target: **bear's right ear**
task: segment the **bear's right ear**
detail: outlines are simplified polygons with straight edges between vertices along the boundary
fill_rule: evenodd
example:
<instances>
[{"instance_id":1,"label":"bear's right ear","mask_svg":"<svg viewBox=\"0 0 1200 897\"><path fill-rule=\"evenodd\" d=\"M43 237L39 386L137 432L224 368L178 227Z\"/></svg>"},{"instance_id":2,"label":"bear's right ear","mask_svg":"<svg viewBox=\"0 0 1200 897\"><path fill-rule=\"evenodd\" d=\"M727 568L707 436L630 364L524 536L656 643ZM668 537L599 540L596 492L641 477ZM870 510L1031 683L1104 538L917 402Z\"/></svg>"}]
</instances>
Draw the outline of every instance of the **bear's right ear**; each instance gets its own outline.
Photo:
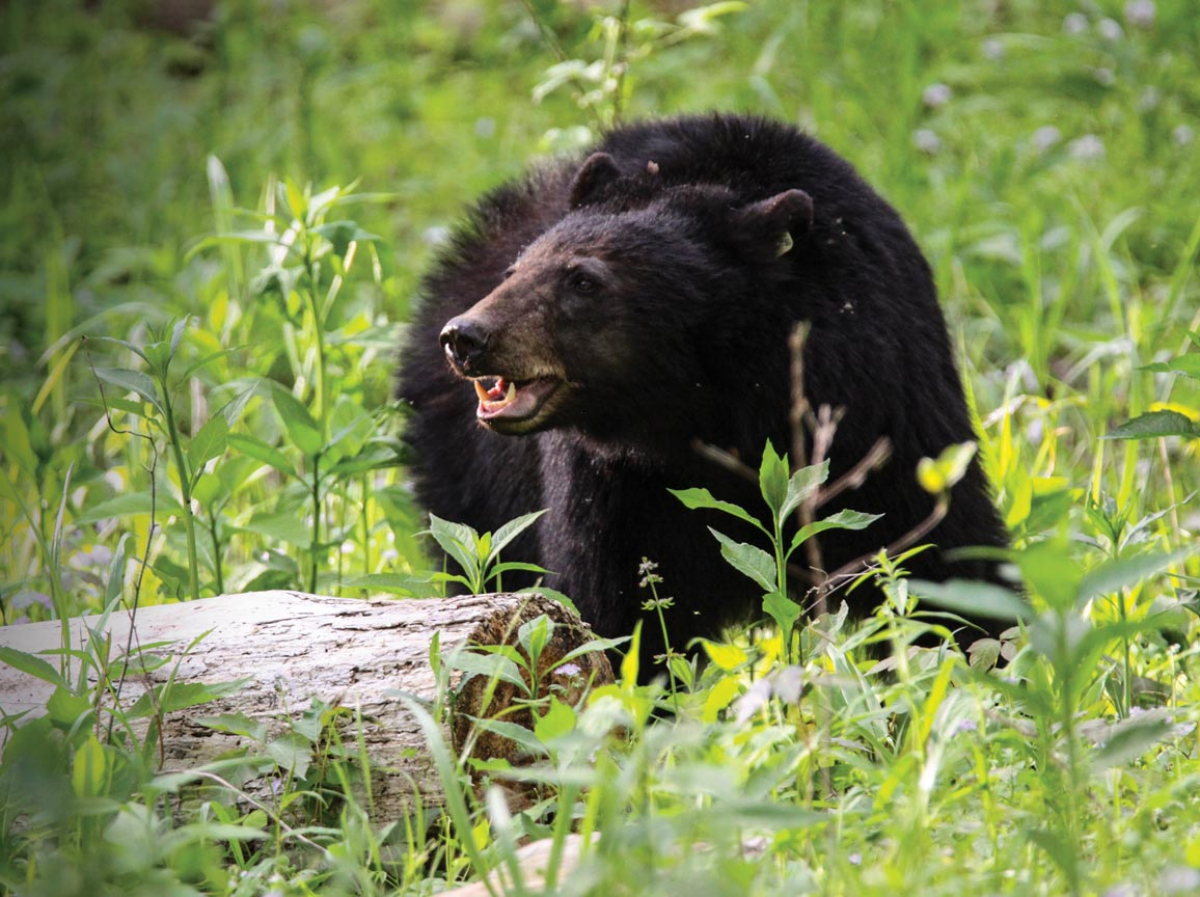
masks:
<instances>
[{"instance_id":1,"label":"bear's right ear","mask_svg":"<svg viewBox=\"0 0 1200 897\"><path fill-rule=\"evenodd\" d=\"M733 223L738 238L747 244L755 255L770 258L784 255L792 248L794 238L808 233L813 224L814 206L811 196L803 190L791 189L746 206L735 211Z\"/></svg>"},{"instance_id":2,"label":"bear's right ear","mask_svg":"<svg viewBox=\"0 0 1200 897\"><path fill-rule=\"evenodd\" d=\"M620 172L613 158L608 153L596 152L586 159L575 176L569 191L569 209L574 210L595 196L599 191L618 177Z\"/></svg>"}]
</instances>

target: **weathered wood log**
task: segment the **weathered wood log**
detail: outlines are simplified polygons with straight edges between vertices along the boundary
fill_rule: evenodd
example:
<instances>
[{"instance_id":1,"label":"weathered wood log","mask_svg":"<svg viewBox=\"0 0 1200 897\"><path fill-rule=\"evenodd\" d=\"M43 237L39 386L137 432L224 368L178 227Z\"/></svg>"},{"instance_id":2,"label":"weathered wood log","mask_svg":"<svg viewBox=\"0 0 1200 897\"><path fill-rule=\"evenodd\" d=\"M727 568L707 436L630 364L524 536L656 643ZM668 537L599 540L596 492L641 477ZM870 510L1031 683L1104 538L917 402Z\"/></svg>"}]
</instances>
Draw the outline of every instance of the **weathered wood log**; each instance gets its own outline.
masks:
<instances>
[{"instance_id":1,"label":"weathered wood log","mask_svg":"<svg viewBox=\"0 0 1200 897\"><path fill-rule=\"evenodd\" d=\"M432 702L438 684L429 660L431 640L437 632L443 657L473 645L516 644L520 625L545 613L556 626L539 662L539 683L569 684L547 673L569 652L593 638L589 629L559 604L537 595L505 594L425 600L352 600L277 591L229 595L192 602L140 608L133 622L133 646L158 644L153 653L173 655L171 660L146 673L126 676L119 703L129 708L144 692L173 678L174 686L246 680L241 689L207 703L168 714L161 722L162 771L187 771L243 748L255 748L244 736L218 731L198 721L221 714L239 714L267 725L267 740L282 735L316 701L354 711L338 715L336 723L342 743L353 748L361 738L372 769L372 818L383 823L412 811L418 799L424 807L440 805L442 796L421 729L397 691ZM11 666L0 664L0 708L6 715L43 713L54 686ZM488 689L480 688L478 676L460 690L445 737L461 746L471 728L468 717L494 716L518 689L496 688L489 707L480 706ZM0 645L30 653L53 651L61 646L60 622L0 626ZM578 668L566 697L579 697L586 684L612 681L612 671L603 652L590 652L572 661ZM119 611L111 616L103 632L112 639L114 655L123 651L130 638L131 614ZM491 735L472 740L474 756L493 757L512 749L511 743ZM72 647L83 648L98 617L70 620ZM271 782L258 779L242 786L251 797L271 803ZM504 716L510 722L530 721L526 711ZM58 656L43 655L56 668Z\"/></svg>"}]
</instances>

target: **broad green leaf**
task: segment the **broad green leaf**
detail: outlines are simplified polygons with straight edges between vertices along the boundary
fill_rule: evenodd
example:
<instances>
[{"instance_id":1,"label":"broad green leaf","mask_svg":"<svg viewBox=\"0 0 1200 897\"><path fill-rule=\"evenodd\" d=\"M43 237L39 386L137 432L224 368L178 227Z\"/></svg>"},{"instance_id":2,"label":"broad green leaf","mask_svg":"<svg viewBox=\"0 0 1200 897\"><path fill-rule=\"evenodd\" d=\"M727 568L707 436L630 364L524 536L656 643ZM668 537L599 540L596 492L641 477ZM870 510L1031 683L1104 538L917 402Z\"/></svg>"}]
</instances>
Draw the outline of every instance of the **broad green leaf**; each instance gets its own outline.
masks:
<instances>
[{"instance_id":1,"label":"broad green leaf","mask_svg":"<svg viewBox=\"0 0 1200 897\"><path fill-rule=\"evenodd\" d=\"M788 467L786 460L778 455L769 439L765 446L759 472L760 490L772 514L778 517L782 516L781 511L788 497L789 489Z\"/></svg>"},{"instance_id":2,"label":"broad green leaf","mask_svg":"<svg viewBox=\"0 0 1200 897\"><path fill-rule=\"evenodd\" d=\"M495 679L514 685L523 692L528 688L517 665L512 659L501 654L483 654L460 650L448 656L443 657L443 661L451 668L467 674L482 676L488 679Z\"/></svg>"},{"instance_id":3,"label":"broad green leaf","mask_svg":"<svg viewBox=\"0 0 1200 897\"><path fill-rule=\"evenodd\" d=\"M205 423L191 440L188 447L188 460L194 477L209 460L218 456L224 452L230 425L223 416L218 414Z\"/></svg>"},{"instance_id":4,"label":"broad green leaf","mask_svg":"<svg viewBox=\"0 0 1200 897\"><path fill-rule=\"evenodd\" d=\"M827 460L818 465L810 465L794 472L789 480L786 497L782 507L779 511L777 520L781 523L826 482L829 475L829 461Z\"/></svg>"},{"instance_id":5,"label":"broad green leaf","mask_svg":"<svg viewBox=\"0 0 1200 897\"><path fill-rule=\"evenodd\" d=\"M456 561L467 576L472 578L480 569L480 561L472 551L479 539L478 533L468 525L444 520L431 513L429 532L444 552Z\"/></svg>"},{"instance_id":6,"label":"broad green leaf","mask_svg":"<svg viewBox=\"0 0 1200 897\"><path fill-rule=\"evenodd\" d=\"M158 515L181 515L183 511L182 506L172 495L161 489L153 495L149 492L135 492L122 494L93 506L74 519L76 525L89 524L112 518L119 518L137 514L149 514L153 511Z\"/></svg>"},{"instance_id":7,"label":"broad green leaf","mask_svg":"<svg viewBox=\"0 0 1200 897\"><path fill-rule=\"evenodd\" d=\"M715 683L706 696L701 711L701 718L704 723L709 724L716 722L719 715L739 694L741 689L741 683L737 677L729 676L720 679Z\"/></svg>"},{"instance_id":8,"label":"broad green leaf","mask_svg":"<svg viewBox=\"0 0 1200 897\"><path fill-rule=\"evenodd\" d=\"M1106 768L1128 764L1137 759L1172 734L1173 727L1164 710L1157 709L1123 720L1110 728L1104 741L1091 757L1096 768Z\"/></svg>"},{"instance_id":9,"label":"broad green leaf","mask_svg":"<svg viewBox=\"0 0 1200 897\"><path fill-rule=\"evenodd\" d=\"M168 687L164 685L155 686L152 700L151 693L143 693L127 712L127 716L132 719L168 713L210 702L237 692L251 680L241 679L232 681L213 683L175 682Z\"/></svg>"},{"instance_id":10,"label":"broad green leaf","mask_svg":"<svg viewBox=\"0 0 1200 897\"><path fill-rule=\"evenodd\" d=\"M228 434L226 441L228 447L292 477L298 477L295 468L282 452L264 442L256 437L245 434Z\"/></svg>"},{"instance_id":11,"label":"broad green leaf","mask_svg":"<svg viewBox=\"0 0 1200 897\"><path fill-rule=\"evenodd\" d=\"M57 686L66 686L59 673L50 663L35 655L5 646L0 646L0 662L29 675Z\"/></svg>"},{"instance_id":12,"label":"broad green leaf","mask_svg":"<svg viewBox=\"0 0 1200 897\"><path fill-rule=\"evenodd\" d=\"M163 408L160 402L156 386L151 377L141 372L127 369L105 368L95 368L95 373L98 378L125 391L135 392L163 414Z\"/></svg>"},{"instance_id":13,"label":"broad green leaf","mask_svg":"<svg viewBox=\"0 0 1200 897\"><path fill-rule=\"evenodd\" d=\"M91 714L93 708L89 696L74 693L65 685L59 685L48 700L46 706L47 714L54 723L63 729L71 729L75 727L81 718Z\"/></svg>"},{"instance_id":14,"label":"broad green leaf","mask_svg":"<svg viewBox=\"0 0 1200 897\"><path fill-rule=\"evenodd\" d=\"M720 643L703 640L702 644L706 653L711 661L719 668L726 671L732 671L743 665L750 658L746 651L734 644Z\"/></svg>"},{"instance_id":15,"label":"broad green leaf","mask_svg":"<svg viewBox=\"0 0 1200 897\"><path fill-rule=\"evenodd\" d=\"M257 513L247 522L241 525L238 529L259 534L296 547L307 548L311 546L313 541L313 533L311 527L306 524L302 516L293 511L281 511L283 512Z\"/></svg>"},{"instance_id":16,"label":"broad green leaf","mask_svg":"<svg viewBox=\"0 0 1200 897\"><path fill-rule=\"evenodd\" d=\"M755 546L738 542L710 527L709 530L720 543L722 556L736 569L756 582L767 592L777 589L777 568L774 558L765 551Z\"/></svg>"},{"instance_id":17,"label":"broad green leaf","mask_svg":"<svg viewBox=\"0 0 1200 897\"><path fill-rule=\"evenodd\" d=\"M149 364L150 360L141 348L129 341L107 336L90 337L97 342L109 342L121 346L141 358Z\"/></svg>"},{"instance_id":18,"label":"broad green leaf","mask_svg":"<svg viewBox=\"0 0 1200 897\"><path fill-rule=\"evenodd\" d=\"M287 389L277 385L273 392L274 405L283 422L291 442L306 456L313 457L320 453L325 445L324 435L320 426L312 416L307 407Z\"/></svg>"},{"instance_id":19,"label":"broad green leaf","mask_svg":"<svg viewBox=\"0 0 1200 897\"><path fill-rule=\"evenodd\" d=\"M776 590L763 599L763 609L777 624L786 641L795 623L802 614L801 606Z\"/></svg>"},{"instance_id":20,"label":"broad green leaf","mask_svg":"<svg viewBox=\"0 0 1200 897\"><path fill-rule=\"evenodd\" d=\"M1187 416L1172 410L1158 410L1141 415L1118 426L1100 438L1109 440L1138 439L1146 439L1173 436L1180 436L1192 438L1200 438L1200 426L1192 422Z\"/></svg>"},{"instance_id":21,"label":"broad green leaf","mask_svg":"<svg viewBox=\"0 0 1200 897\"><path fill-rule=\"evenodd\" d=\"M1031 612L1027 603L1010 589L984 581L952 579L942 583L936 583L914 579L909 581L909 589L924 601L969 617L974 616L1005 620L1027 619Z\"/></svg>"},{"instance_id":22,"label":"broad green leaf","mask_svg":"<svg viewBox=\"0 0 1200 897\"><path fill-rule=\"evenodd\" d=\"M1124 588L1135 585L1168 566L1195 555L1199 549L1195 546L1182 548L1170 553L1158 553L1146 554L1105 562L1090 570L1080 582L1076 601L1081 604L1095 597L1114 594Z\"/></svg>"},{"instance_id":23,"label":"broad green leaf","mask_svg":"<svg viewBox=\"0 0 1200 897\"><path fill-rule=\"evenodd\" d=\"M538 739L544 743L565 735L574 730L576 721L576 713L570 706L564 703L552 694L545 713L536 719L534 726L534 732Z\"/></svg>"},{"instance_id":24,"label":"broad green leaf","mask_svg":"<svg viewBox=\"0 0 1200 897\"><path fill-rule=\"evenodd\" d=\"M752 524L765 533L766 531L762 524L739 506L715 499L706 488L690 488L682 490L669 489L668 491L682 502L688 509L707 509L718 510Z\"/></svg>"},{"instance_id":25,"label":"broad green leaf","mask_svg":"<svg viewBox=\"0 0 1200 897\"><path fill-rule=\"evenodd\" d=\"M796 532L787 553L788 557L802 544L810 538L831 529L862 530L883 516L845 509L831 516L803 527Z\"/></svg>"},{"instance_id":26,"label":"broad green leaf","mask_svg":"<svg viewBox=\"0 0 1200 897\"><path fill-rule=\"evenodd\" d=\"M547 511L543 509L532 513L523 515L508 522L497 529L493 535L491 549L487 559L489 563L497 557L502 549L510 543L525 530L534 524Z\"/></svg>"},{"instance_id":27,"label":"broad green leaf","mask_svg":"<svg viewBox=\"0 0 1200 897\"><path fill-rule=\"evenodd\" d=\"M1146 365L1138 369L1147 371L1165 373L1179 373L1191 378L1200 379L1200 353L1193 353L1179 356L1167 362L1163 362Z\"/></svg>"},{"instance_id":28,"label":"broad green leaf","mask_svg":"<svg viewBox=\"0 0 1200 897\"><path fill-rule=\"evenodd\" d=\"M109 776L109 765L106 751L94 734L89 733L87 737L74 753L72 772L72 787L76 797L83 798L104 796Z\"/></svg>"},{"instance_id":29,"label":"broad green leaf","mask_svg":"<svg viewBox=\"0 0 1200 897\"><path fill-rule=\"evenodd\" d=\"M289 732L269 742L265 747L265 752L280 769L288 772L297 778L303 778L307 773L312 763L313 748L311 743L301 735L295 732Z\"/></svg>"}]
</instances>

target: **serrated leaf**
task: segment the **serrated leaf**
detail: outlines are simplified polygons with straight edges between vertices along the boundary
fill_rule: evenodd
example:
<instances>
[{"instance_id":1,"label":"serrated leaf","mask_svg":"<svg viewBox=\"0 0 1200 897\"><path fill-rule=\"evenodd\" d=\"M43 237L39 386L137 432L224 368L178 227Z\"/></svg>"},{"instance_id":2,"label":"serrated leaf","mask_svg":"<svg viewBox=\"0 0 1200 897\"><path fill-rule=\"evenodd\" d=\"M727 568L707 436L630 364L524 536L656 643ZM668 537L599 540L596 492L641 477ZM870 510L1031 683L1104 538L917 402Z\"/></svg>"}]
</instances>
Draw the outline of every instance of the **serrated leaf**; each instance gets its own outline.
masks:
<instances>
[{"instance_id":1,"label":"serrated leaf","mask_svg":"<svg viewBox=\"0 0 1200 897\"><path fill-rule=\"evenodd\" d=\"M668 491L682 502L688 509L710 509L720 511L752 524L759 529L766 532L762 524L739 506L715 499L706 488L690 488L682 490L667 489Z\"/></svg>"},{"instance_id":2,"label":"serrated leaf","mask_svg":"<svg viewBox=\"0 0 1200 897\"><path fill-rule=\"evenodd\" d=\"M763 550L754 546L736 541L709 526L709 530L720 543L722 557L736 569L759 584L766 593L777 588L777 568L774 558Z\"/></svg>"},{"instance_id":3,"label":"serrated leaf","mask_svg":"<svg viewBox=\"0 0 1200 897\"><path fill-rule=\"evenodd\" d=\"M294 467L282 452L257 438L246 434L228 434L226 441L228 447L292 477L297 477Z\"/></svg>"},{"instance_id":4,"label":"serrated leaf","mask_svg":"<svg viewBox=\"0 0 1200 897\"><path fill-rule=\"evenodd\" d=\"M250 680L244 678L226 682L213 683L175 682L168 687L160 685L153 688L153 695L149 692L142 694L127 712L128 718L133 719L160 714L164 714L210 702L241 690Z\"/></svg>"},{"instance_id":5,"label":"serrated leaf","mask_svg":"<svg viewBox=\"0 0 1200 897\"><path fill-rule=\"evenodd\" d=\"M161 413L163 409L159 399L155 383L149 376L141 372L127 369L107 368L95 368L95 373L98 378L125 391L133 391L149 403Z\"/></svg>"},{"instance_id":6,"label":"serrated leaf","mask_svg":"<svg viewBox=\"0 0 1200 897\"><path fill-rule=\"evenodd\" d=\"M320 453L325 445L324 435L320 426L305 405L288 390L276 384L273 394L274 405L283 422L290 441L306 456L313 457Z\"/></svg>"},{"instance_id":7,"label":"serrated leaf","mask_svg":"<svg viewBox=\"0 0 1200 897\"><path fill-rule=\"evenodd\" d=\"M229 429L229 425L225 418L219 414L207 421L190 441L188 449L188 458L193 475L199 472L208 461L218 456L224 452Z\"/></svg>"},{"instance_id":8,"label":"serrated leaf","mask_svg":"<svg viewBox=\"0 0 1200 897\"><path fill-rule=\"evenodd\" d=\"M29 675L57 686L66 686L59 673L50 663L38 656L9 647L0 646L0 662Z\"/></svg>"},{"instance_id":9,"label":"serrated leaf","mask_svg":"<svg viewBox=\"0 0 1200 897\"><path fill-rule=\"evenodd\" d=\"M1195 424L1186 416L1174 410L1158 410L1141 415L1118 426L1100 438L1109 440L1128 439L1138 440L1174 436L1181 436L1191 438L1200 438L1200 425Z\"/></svg>"}]
</instances>

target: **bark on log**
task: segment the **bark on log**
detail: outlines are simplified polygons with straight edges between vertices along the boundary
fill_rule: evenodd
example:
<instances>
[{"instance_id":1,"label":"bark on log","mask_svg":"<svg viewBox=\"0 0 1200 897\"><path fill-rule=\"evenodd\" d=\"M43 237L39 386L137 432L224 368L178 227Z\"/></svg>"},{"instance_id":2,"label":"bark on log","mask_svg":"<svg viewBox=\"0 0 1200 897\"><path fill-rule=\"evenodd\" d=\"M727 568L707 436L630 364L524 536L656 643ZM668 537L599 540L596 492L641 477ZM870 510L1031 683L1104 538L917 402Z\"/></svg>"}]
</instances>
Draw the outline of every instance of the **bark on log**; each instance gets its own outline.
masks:
<instances>
[{"instance_id":1,"label":"bark on log","mask_svg":"<svg viewBox=\"0 0 1200 897\"><path fill-rule=\"evenodd\" d=\"M147 690L173 676L175 685L248 680L240 690L214 701L168 714L162 722L162 771L190 770L251 744L241 736L218 732L196 721L223 713L239 713L268 725L268 739L283 735L314 699L356 712L340 715L337 724L343 745L358 745L359 726L372 769L372 819L382 823L411 812L418 798L426 808L442 803L441 789L418 724L395 691L433 701L437 682L429 661L431 639L439 632L442 656L471 645L515 644L518 626L545 613L555 624L553 638L541 657L539 682L556 678L545 675L566 653L593 638L589 629L560 605L541 596L503 594L428 600L354 600L277 591L222 596L193 602L140 608L134 622L134 646L166 643L154 651L174 658L149 673L126 677L120 703L127 708ZM0 709L6 715L43 713L54 686L8 665L0 664ZM460 692L446 738L461 745L471 727L466 716L494 716L515 689L497 689L488 708L480 706L484 693L476 676ZM61 644L61 623L53 622L0 627L0 645L31 653L57 650ZM612 671L603 652L591 652L573 661L581 669L567 698L581 696L584 685L612 681ZM130 636L131 614L119 611L110 617L104 633L112 637L113 655L121 654ZM512 743L489 736L474 742L474 756L505 756ZM70 620L72 647L83 647L98 617ZM271 783L260 779L243 786L251 797L272 804ZM505 720L520 721L520 715L508 713ZM57 668L56 654L44 658Z\"/></svg>"}]
</instances>

